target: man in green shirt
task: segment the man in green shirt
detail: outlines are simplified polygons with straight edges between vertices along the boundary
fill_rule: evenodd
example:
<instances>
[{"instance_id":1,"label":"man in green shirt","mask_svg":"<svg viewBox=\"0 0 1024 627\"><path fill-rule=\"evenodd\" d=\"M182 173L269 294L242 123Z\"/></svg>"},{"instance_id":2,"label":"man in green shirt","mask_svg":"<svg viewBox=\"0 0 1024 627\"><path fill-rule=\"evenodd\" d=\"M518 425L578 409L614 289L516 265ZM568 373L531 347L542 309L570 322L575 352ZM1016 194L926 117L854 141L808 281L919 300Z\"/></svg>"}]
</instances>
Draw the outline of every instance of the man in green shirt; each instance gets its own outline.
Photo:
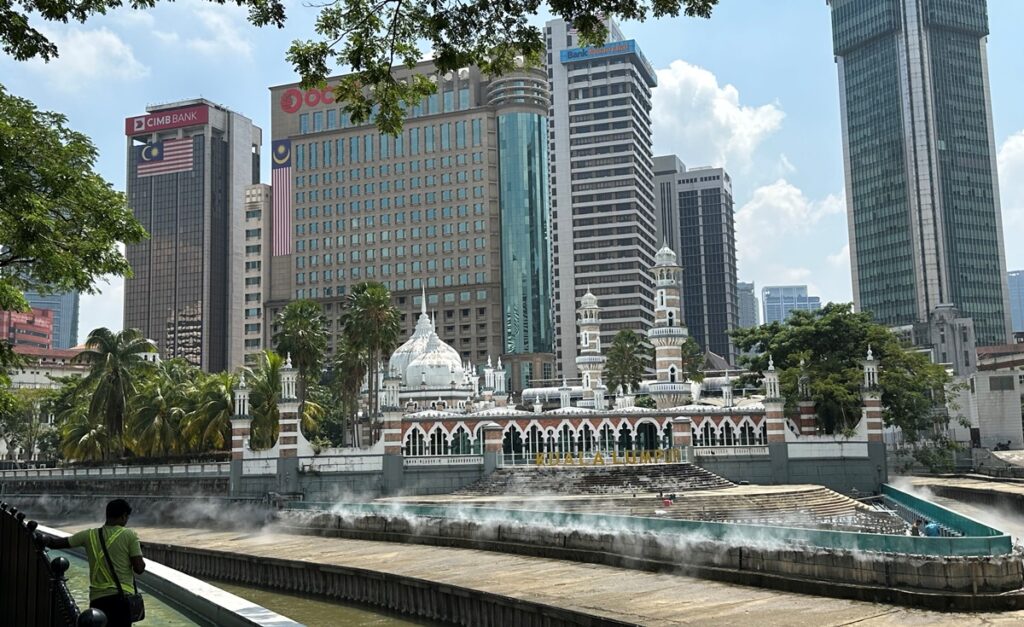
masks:
<instances>
[{"instance_id":1,"label":"man in green shirt","mask_svg":"<svg viewBox=\"0 0 1024 627\"><path fill-rule=\"evenodd\" d=\"M131 621L129 608L126 596L134 593L134 576L144 572L145 566L137 533L125 527L132 510L125 499L114 499L106 505L106 524L100 529L81 530L68 538L48 538L47 546L54 549L84 547L88 559L90 574L90 607L103 611L107 617L107 627L130 627ZM122 591L118 590L102 547L101 532Z\"/></svg>"}]
</instances>

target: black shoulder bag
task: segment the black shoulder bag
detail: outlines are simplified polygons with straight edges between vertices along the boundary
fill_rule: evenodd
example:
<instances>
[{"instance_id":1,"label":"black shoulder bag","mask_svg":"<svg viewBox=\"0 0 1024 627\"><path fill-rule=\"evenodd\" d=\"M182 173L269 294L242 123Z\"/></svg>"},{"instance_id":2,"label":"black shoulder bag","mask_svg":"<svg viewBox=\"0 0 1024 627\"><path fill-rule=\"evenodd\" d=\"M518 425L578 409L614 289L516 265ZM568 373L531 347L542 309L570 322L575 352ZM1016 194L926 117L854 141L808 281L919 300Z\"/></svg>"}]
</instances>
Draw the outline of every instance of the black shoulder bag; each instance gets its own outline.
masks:
<instances>
[{"instance_id":1,"label":"black shoulder bag","mask_svg":"<svg viewBox=\"0 0 1024 627\"><path fill-rule=\"evenodd\" d=\"M134 594L125 594L108 551L103 532L102 526L98 531L99 536L104 555L119 594L128 603L130 618L133 623L143 621L145 617L145 610L143 597L139 592L137 586L137 581L133 578Z\"/></svg>"}]
</instances>

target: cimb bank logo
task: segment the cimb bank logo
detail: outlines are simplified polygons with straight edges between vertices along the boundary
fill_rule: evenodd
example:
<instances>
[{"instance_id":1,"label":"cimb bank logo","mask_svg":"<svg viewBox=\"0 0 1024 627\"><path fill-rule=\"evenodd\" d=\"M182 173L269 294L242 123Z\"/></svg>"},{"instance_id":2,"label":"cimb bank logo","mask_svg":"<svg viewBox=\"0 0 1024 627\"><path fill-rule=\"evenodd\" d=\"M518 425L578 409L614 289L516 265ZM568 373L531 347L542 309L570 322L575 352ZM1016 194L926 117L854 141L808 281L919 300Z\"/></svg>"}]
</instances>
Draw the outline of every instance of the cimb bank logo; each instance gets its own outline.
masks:
<instances>
[{"instance_id":1,"label":"cimb bank logo","mask_svg":"<svg viewBox=\"0 0 1024 627\"><path fill-rule=\"evenodd\" d=\"M146 129L146 116L141 116L133 119L133 132L144 132Z\"/></svg>"},{"instance_id":2,"label":"cimb bank logo","mask_svg":"<svg viewBox=\"0 0 1024 627\"><path fill-rule=\"evenodd\" d=\"M279 103L281 110L287 113L294 113L300 110L304 105L308 107L314 107L323 104L333 104L335 100L332 86L321 89L314 88L307 90L301 90L297 88L291 88L286 90L282 95Z\"/></svg>"}]
</instances>

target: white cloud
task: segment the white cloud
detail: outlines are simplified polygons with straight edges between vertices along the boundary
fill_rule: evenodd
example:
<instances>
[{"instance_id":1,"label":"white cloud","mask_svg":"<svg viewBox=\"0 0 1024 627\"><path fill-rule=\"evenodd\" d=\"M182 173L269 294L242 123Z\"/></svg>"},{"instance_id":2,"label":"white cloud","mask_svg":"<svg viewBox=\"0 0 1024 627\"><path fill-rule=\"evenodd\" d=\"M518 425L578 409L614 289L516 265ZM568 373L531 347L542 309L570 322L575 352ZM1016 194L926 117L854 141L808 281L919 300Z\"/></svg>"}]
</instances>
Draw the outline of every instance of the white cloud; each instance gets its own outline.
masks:
<instances>
[{"instance_id":1,"label":"white cloud","mask_svg":"<svg viewBox=\"0 0 1024 627\"><path fill-rule=\"evenodd\" d=\"M141 27L152 28L155 24L155 18L151 12L143 10L128 10L126 9L113 12L112 17L113 21L119 24L131 27Z\"/></svg>"},{"instance_id":2,"label":"white cloud","mask_svg":"<svg viewBox=\"0 0 1024 627\"><path fill-rule=\"evenodd\" d=\"M755 190L750 201L744 204L735 214L738 258L748 261L758 259L766 247L779 240L790 238L796 233L805 233L826 216L845 213L845 203L843 194L831 194L819 201L813 201L807 198L800 189L781 177L772 184L760 187Z\"/></svg>"},{"instance_id":3,"label":"white cloud","mask_svg":"<svg viewBox=\"0 0 1024 627\"><path fill-rule=\"evenodd\" d=\"M188 39L185 43L187 47L203 55L220 59L237 57L250 58L252 54L252 46L246 36L245 30L247 26L244 16L237 7L222 5L193 5L193 13L206 31L205 36Z\"/></svg>"},{"instance_id":4,"label":"white cloud","mask_svg":"<svg viewBox=\"0 0 1024 627\"><path fill-rule=\"evenodd\" d=\"M1014 235L1024 229L1024 129L1007 138L999 149L997 159L999 172L1000 196L1003 220L1004 241L1009 242L1014 241ZM1020 246L1008 245L1005 249L1009 270L1024 267L1024 250Z\"/></svg>"},{"instance_id":5,"label":"white cloud","mask_svg":"<svg viewBox=\"0 0 1024 627\"><path fill-rule=\"evenodd\" d=\"M145 77L149 74L149 68L136 59L132 48L113 32L105 28L95 30L69 29L62 31L46 31L46 36L56 43L61 53L58 58L47 63L40 60L30 61L29 65L39 70L53 87L66 91L75 91L102 81L130 81Z\"/></svg>"},{"instance_id":6,"label":"white cloud","mask_svg":"<svg viewBox=\"0 0 1024 627\"><path fill-rule=\"evenodd\" d=\"M776 103L753 106L741 104L739 92L732 84L720 85L713 72L677 59L668 68L657 71L658 85L654 90L652 117L657 154L675 153L689 166L713 165L748 168L758 146L780 127L785 114Z\"/></svg>"},{"instance_id":7,"label":"white cloud","mask_svg":"<svg viewBox=\"0 0 1024 627\"><path fill-rule=\"evenodd\" d=\"M847 242L837 253L827 256L827 260L830 265L842 268L849 268L850 262L850 250L849 245Z\"/></svg>"},{"instance_id":8,"label":"white cloud","mask_svg":"<svg viewBox=\"0 0 1024 627\"><path fill-rule=\"evenodd\" d=\"M178 32L167 32L156 30L152 31L153 36L165 44L176 44L180 39Z\"/></svg>"},{"instance_id":9,"label":"white cloud","mask_svg":"<svg viewBox=\"0 0 1024 627\"><path fill-rule=\"evenodd\" d=\"M780 153L776 169L780 176L786 176L795 173L797 169L784 153Z\"/></svg>"}]
</instances>

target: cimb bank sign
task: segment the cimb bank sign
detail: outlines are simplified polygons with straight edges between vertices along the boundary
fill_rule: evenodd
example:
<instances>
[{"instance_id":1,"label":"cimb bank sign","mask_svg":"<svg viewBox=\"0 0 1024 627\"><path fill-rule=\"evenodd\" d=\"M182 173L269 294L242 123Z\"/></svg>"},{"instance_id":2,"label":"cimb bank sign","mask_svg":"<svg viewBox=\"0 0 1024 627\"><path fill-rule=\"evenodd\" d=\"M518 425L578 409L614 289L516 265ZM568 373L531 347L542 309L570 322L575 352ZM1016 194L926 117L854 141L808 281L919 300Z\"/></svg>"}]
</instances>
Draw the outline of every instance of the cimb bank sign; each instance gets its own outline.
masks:
<instances>
[{"instance_id":1,"label":"cimb bank sign","mask_svg":"<svg viewBox=\"0 0 1024 627\"><path fill-rule=\"evenodd\" d=\"M200 105L178 109L157 112L145 115L126 118L125 123L125 133L129 136L183 127L202 125L208 124L209 118L209 108L204 105Z\"/></svg>"},{"instance_id":2,"label":"cimb bank sign","mask_svg":"<svg viewBox=\"0 0 1024 627\"><path fill-rule=\"evenodd\" d=\"M610 56L634 53L636 52L636 45L635 40L628 40L624 41L611 43L602 46L575 48L560 51L560 62L567 63L581 61Z\"/></svg>"}]
</instances>

